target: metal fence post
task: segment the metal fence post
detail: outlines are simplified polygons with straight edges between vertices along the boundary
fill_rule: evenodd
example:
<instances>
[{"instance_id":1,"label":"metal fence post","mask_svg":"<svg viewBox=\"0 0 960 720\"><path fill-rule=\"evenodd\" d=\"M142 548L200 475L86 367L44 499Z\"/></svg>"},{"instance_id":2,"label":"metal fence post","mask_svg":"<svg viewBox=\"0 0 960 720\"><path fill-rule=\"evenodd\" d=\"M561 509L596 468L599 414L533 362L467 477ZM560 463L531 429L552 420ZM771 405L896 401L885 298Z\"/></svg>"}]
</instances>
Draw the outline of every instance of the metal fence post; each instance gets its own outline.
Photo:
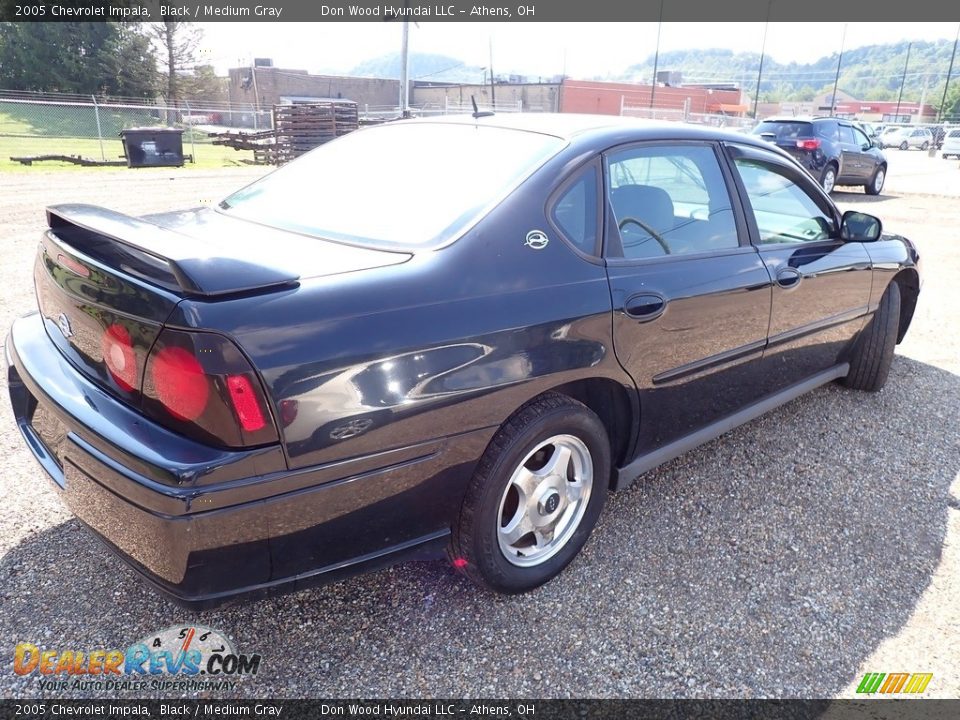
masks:
<instances>
[{"instance_id":1,"label":"metal fence post","mask_svg":"<svg viewBox=\"0 0 960 720\"><path fill-rule=\"evenodd\" d=\"M196 155L194 141L194 131L192 117L192 111L188 101L185 101L187 109L187 127L190 134L191 152L192 163L196 165Z\"/></svg>"},{"instance_id":2,"label":"metal fence post","mask_svg":"<svg viewBox=\"0 0 960 720\"><path fill-rule=\"evenodd\" d=\"M105 156L99 112L98 106L95 95L91 95L94 109L99 143L101 152L101 157L102 161L105 161Z\"/></svg>"}]
</instances>

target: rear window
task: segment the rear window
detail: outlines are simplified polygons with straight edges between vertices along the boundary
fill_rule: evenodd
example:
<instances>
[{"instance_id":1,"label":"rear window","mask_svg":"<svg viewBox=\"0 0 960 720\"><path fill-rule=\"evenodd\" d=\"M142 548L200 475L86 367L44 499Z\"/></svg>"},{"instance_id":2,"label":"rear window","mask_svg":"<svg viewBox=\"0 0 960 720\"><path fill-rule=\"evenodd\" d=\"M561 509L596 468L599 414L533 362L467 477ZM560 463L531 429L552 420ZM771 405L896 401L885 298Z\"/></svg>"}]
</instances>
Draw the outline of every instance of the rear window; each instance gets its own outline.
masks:
<instances>
[{"instance_id":1,"label":"rear window","mask_svg":"<svg viewBox=\"0 0 960 720\"><path fill-rule=\"evenodd\" d=\"M389 249L435 246L455 237L507 195L517 185L567 144L564 140L550 135L471 124L414 123L385 125L351 133L314 150L223 200L219 207L229 214L273 227L337 241Z\"/></svg>"},{"instance_id":2,"label":"rear window","mask_svg":"<svg viewBox=\"0 0 960 720\"><path fill-rule=\"evenodd\" d=\"M764 121L759 124L753 129L752 134L757 135L773 135L777 143L782 142L789 143L798 139L807 138L811 138L814 136L812 124L808 122L784 121Z\"/></svg>"}]
</instances>

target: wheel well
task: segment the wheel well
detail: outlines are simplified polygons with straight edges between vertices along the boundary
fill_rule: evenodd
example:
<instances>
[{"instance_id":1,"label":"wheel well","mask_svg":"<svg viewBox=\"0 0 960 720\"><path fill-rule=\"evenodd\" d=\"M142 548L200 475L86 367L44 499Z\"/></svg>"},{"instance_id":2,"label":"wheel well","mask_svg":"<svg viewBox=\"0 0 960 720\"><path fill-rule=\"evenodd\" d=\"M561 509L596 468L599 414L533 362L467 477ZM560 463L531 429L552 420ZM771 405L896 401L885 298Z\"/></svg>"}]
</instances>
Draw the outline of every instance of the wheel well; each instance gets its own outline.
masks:
<instances>
[{"instance_id":1,"label":"wheel well","mask_svg":"<svg viewBox=\"0 0 960 720\"><path fill-rule=\"evenodd\" d=\"M603 378L590 378L565 384L551 389L551 391L561 393L581 402L597 414L604 425L611 443L612 468L620 467L625 461L636 431L633 405L625 388L615 381Z\"/></svg>"},{"instance_id":2,"label":"wheel well","mask_svg":"<svg viewBox=\"0 0 960 720\"><path fill-rule=\"evenodd\" d=\"M901 298L899 324L897 341L898 345L903 340L912 320L919 294L919 274L912 268L901 271L894 277L894 281L898 283Z\"/></svg>"}]
</instances>

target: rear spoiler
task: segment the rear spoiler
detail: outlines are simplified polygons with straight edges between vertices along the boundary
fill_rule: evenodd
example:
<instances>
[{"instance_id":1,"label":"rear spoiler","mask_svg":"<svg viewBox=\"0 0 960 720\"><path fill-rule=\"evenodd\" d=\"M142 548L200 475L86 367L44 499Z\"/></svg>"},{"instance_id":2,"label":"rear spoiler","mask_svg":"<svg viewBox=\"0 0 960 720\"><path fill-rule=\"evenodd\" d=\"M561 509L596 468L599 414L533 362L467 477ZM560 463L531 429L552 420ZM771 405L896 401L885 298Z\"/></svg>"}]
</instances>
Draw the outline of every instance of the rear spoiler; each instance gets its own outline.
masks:
<instances>
[{"instance_id":1,"label":"rear spoiler","mask_svg":"<svg viewBox=\"0 0 960 720\"><path fill-rule=\"evenodd\" d=\"M48 226L56 239L112 267L121 267L151 283L182 294L202 296L218 296L296 284L300 276L286 271L235 258L223 256L222 252L204 252L207 247L203 241L137 218L96 206L83 204L61 204L46 208Z\"/></svg>"}]
</instances>

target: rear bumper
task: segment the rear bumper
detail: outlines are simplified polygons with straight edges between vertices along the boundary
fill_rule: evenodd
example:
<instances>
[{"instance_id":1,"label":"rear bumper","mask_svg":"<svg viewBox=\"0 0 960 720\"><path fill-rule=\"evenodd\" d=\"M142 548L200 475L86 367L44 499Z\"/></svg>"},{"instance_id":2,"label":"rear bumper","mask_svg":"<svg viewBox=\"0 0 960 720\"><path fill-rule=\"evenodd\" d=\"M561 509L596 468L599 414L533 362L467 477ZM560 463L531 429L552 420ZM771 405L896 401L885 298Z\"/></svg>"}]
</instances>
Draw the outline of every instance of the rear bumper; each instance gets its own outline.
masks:
<instances>
[{"instance_id":1,"label":"rear bumper","mask_svg":"<svg viewBox=\"0 0 960 720\"><path fill-rule=\"evenodd\" d=\"M187 606L213 605L240 593L290 591L410 557L434 557L441 553L475 463L495 430L482 430L317 467L288 471L280 447L226 451L200 445L157 426L80 375L50 342L39 314L17 320L7 341L8 384L16 422L31 451L55 483L69 509L148 580Z\"/></svg>"}]
</instances>

